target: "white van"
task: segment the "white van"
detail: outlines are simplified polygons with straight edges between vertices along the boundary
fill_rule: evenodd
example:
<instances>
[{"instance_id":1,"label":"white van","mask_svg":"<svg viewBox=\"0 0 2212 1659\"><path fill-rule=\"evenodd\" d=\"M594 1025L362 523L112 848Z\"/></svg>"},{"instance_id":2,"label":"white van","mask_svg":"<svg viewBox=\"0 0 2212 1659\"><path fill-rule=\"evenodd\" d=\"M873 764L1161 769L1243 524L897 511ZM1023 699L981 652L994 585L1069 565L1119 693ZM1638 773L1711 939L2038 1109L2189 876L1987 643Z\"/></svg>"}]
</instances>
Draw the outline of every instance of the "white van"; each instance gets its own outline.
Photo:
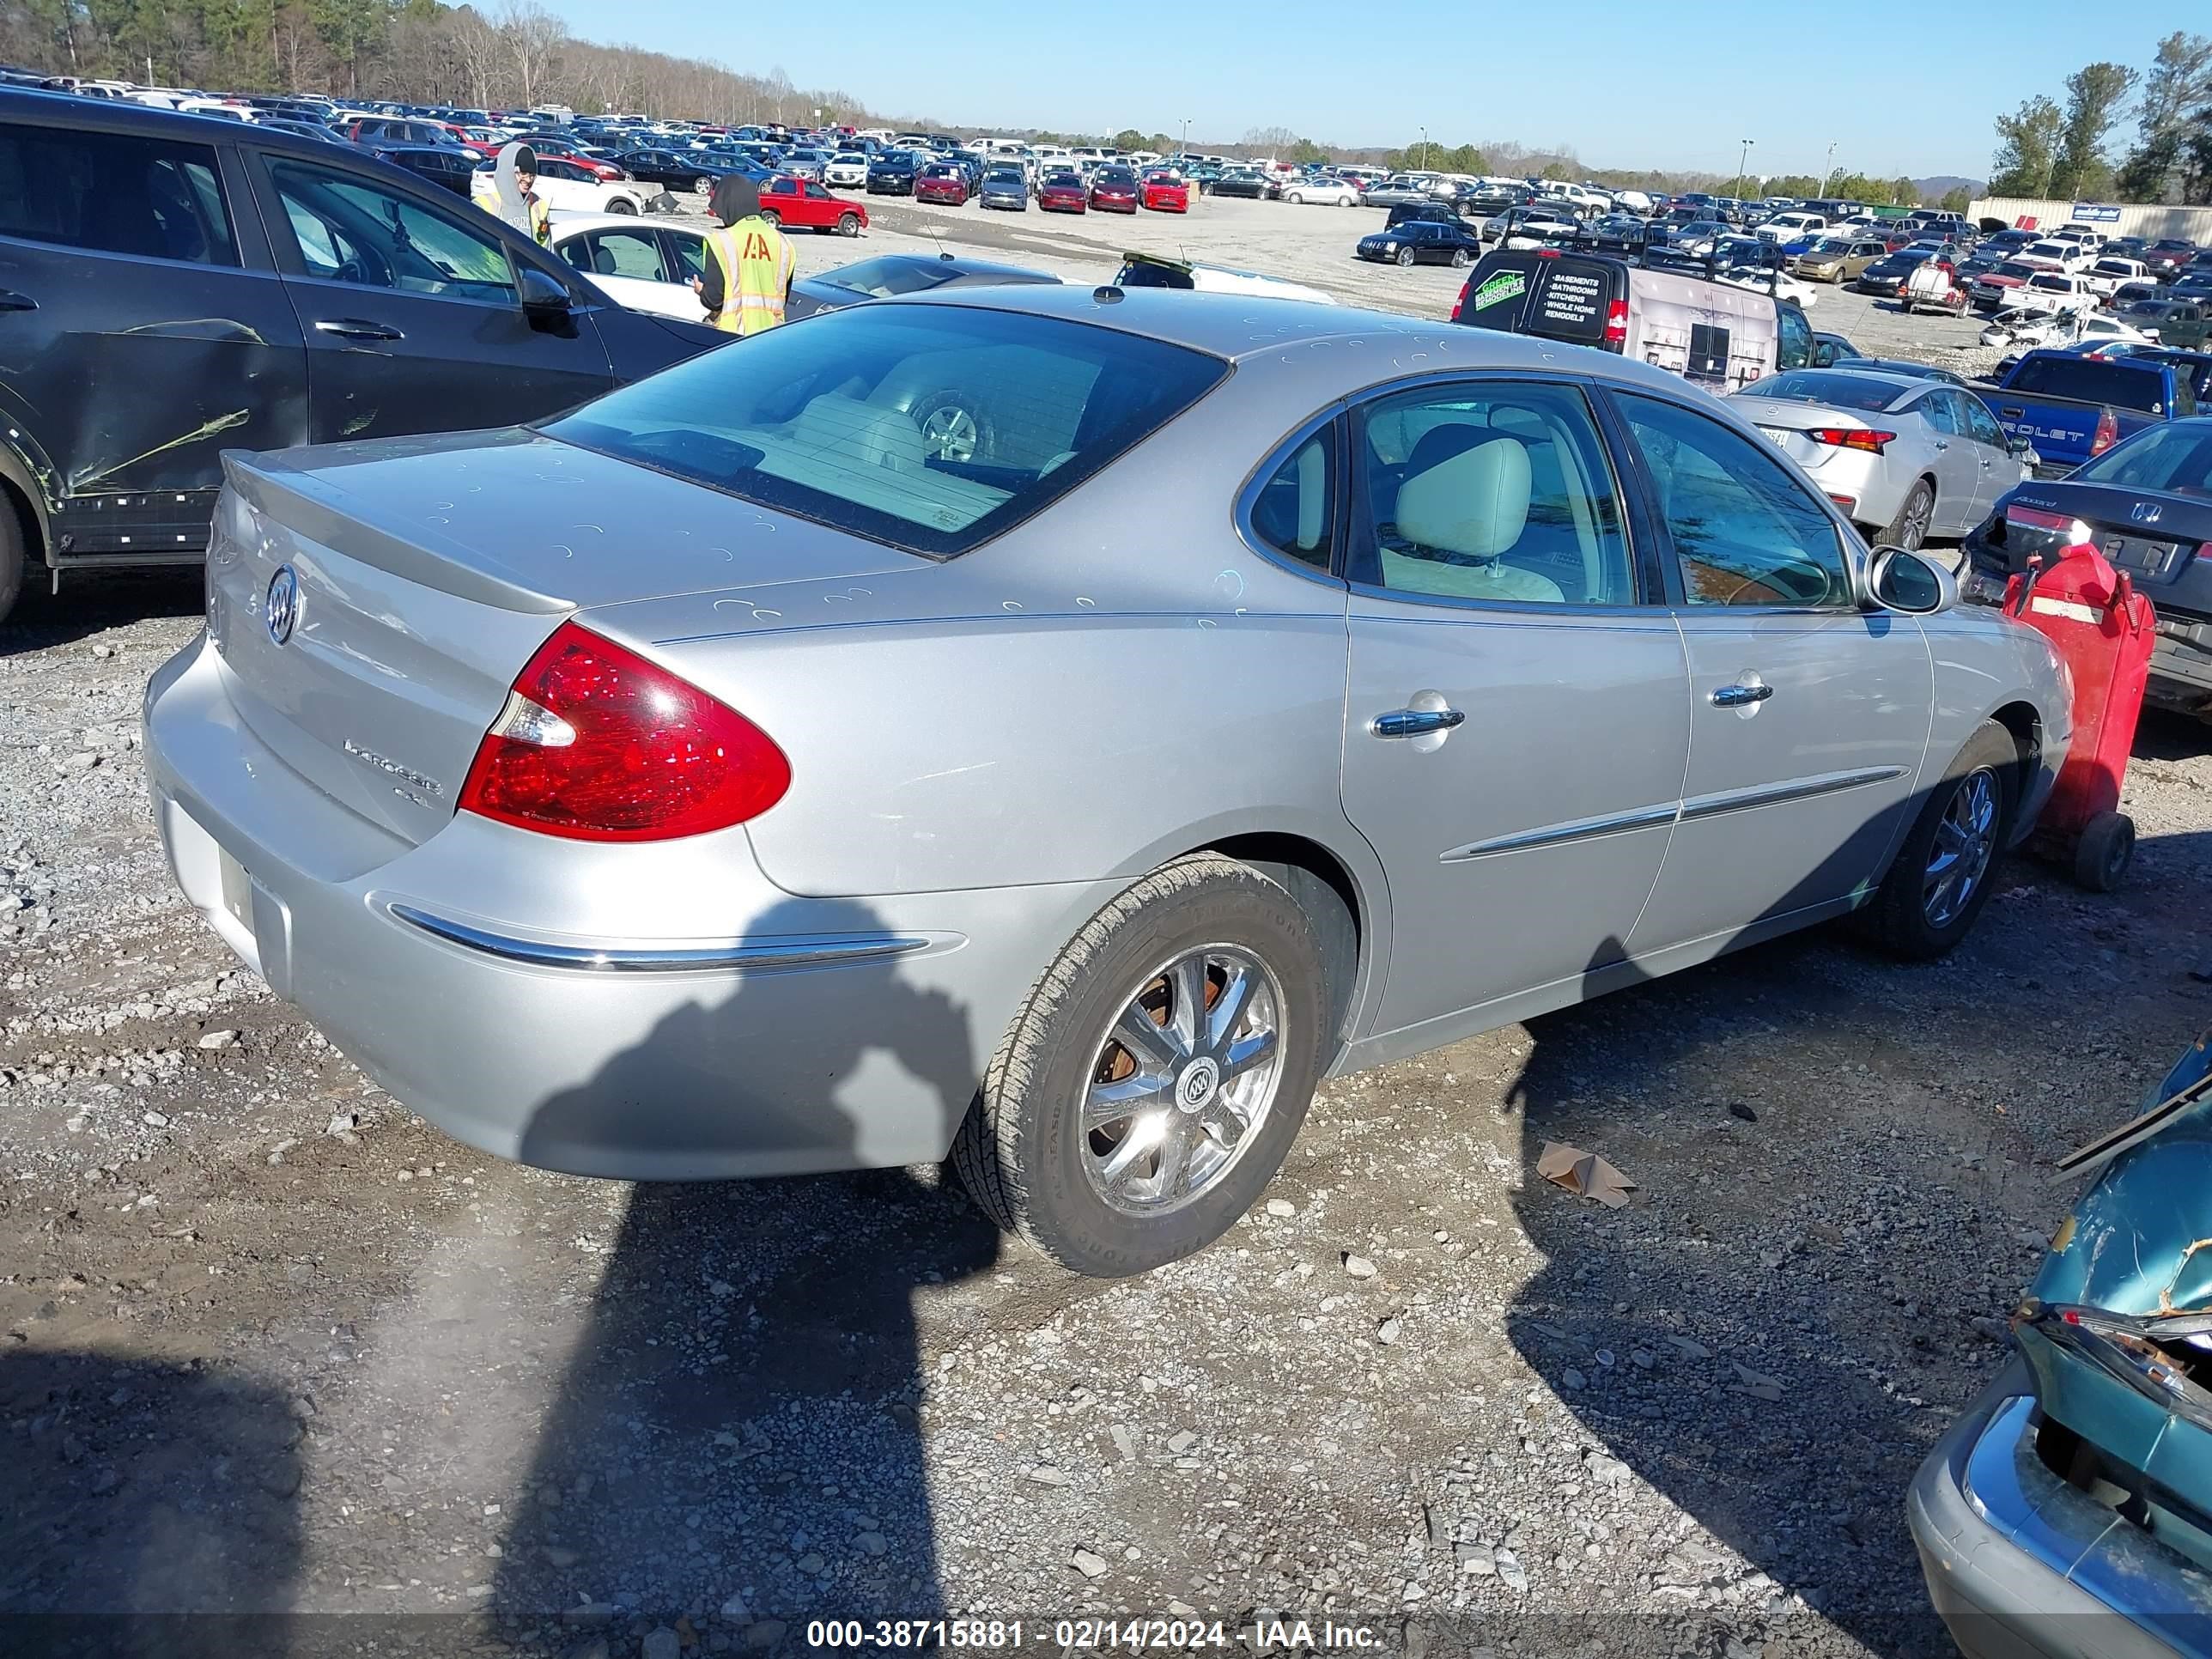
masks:
<instances>
[{"instance_id":1,"label":"white van","mask_svg":"<svg viewBox=\"0 0 2212 1659\"><path fill-rule=\"evenodd\" d=\"M1579 250L1503 250L1486 254L1473 269L1450 316L1454 323L1521 333L1605 350L1654 364L1723 396L1783 368L1807 366L1813 359L1812 330L1798 306L1765 293L1706 279L1685 260L1681 267Z\"/></svg>"}]
</instances>

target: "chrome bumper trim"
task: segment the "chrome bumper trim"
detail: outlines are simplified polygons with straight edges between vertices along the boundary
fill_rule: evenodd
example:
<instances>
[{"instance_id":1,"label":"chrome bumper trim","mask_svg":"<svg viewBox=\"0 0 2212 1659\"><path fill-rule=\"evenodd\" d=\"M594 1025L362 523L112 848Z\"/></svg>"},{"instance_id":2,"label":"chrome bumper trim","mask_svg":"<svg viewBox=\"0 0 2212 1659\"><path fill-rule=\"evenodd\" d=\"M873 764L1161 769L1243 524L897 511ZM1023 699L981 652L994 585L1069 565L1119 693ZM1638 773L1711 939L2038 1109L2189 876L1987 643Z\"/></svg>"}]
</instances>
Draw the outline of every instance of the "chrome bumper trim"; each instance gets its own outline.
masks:
<instances>
[{"instance_id":1,"label":"chrome bumper trim","mask_svg":"<svg viewBox=\"0 0 2212 1659\"><path fill-rule=\"evenodd\" d=\"M477 952L526 965L602 973L756 972L836 965L909 954L943 942L927 936L901 934L789 937L699 947L602 947L557 943L508 935L429 913L404 902L387 902L380 907L394 918L422 932Z\"/></svg>"}]
</instances>

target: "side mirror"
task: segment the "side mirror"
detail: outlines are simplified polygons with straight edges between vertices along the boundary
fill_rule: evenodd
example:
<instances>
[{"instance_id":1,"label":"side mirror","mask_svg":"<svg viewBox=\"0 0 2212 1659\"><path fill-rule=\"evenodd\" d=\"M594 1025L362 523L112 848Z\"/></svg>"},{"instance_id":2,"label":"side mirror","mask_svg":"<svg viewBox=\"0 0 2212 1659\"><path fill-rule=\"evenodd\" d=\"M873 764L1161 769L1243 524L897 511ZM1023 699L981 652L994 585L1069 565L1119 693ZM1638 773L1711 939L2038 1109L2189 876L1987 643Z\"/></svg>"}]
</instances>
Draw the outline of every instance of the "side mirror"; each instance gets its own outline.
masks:
<instances>
[{"instance_id":1,"label":"side mirror","mask_svg":"<svg viewBox=\"0 0 2212 1659\"><path fill-rule=\"evenodd\" d=\"M2008 436L2007 446L2008 453L2014 459L2033 466L2039 465L2040 458L2030 439L2014 434Z\"/></svg>"},{"instance_id":2,"label":"side mirror","mask_svg":"<svg viewBox=\"0 0 2212 1659\"><path fill-rule=\"evenodd\" d=\"M517 262L519 292L523 310L533 325L542 325L565 317L572 308L574 300L568 288L554 277L534 266Z\"/></svg>"},{"instance_id":3,"label":"side mirror","mask_svg":"<svg viewBox=\"0 0 2212 1659\"><path fill-rule=\"evenodd\" d=\"M1957 605L1960 597L1956 579L1949 570L1917 553L1893 546L1876 547L1867 576L1867 592L1871 607L1915 616L1935 615Z\"/></svg>"}]
</instances>

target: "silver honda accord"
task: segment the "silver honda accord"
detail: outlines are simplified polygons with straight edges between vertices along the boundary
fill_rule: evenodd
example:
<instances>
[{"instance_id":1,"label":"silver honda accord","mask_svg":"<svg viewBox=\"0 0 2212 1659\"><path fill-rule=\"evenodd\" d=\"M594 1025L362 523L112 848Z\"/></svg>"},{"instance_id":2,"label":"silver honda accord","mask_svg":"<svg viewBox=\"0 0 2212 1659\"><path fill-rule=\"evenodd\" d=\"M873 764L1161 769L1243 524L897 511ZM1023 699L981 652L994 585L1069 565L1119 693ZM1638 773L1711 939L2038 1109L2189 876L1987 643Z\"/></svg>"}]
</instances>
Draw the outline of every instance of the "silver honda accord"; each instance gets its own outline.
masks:
<instances>
[{"instance_id":1,"label":"silver honda accord","mask_svg":"<svg viewBox=\"0 0 2212 1659\"><path fill-rule=\"evenodd\" d=\"M672 368L539 428L226 457L201 637L153 678L143 714L155 812L180 887L232 948L397 1097L470 1145L556 1170L643 1180L757 1176L951 1159L982 1207L1080 1272L1132 1273L1202 1248L1251 1206L1286 1153L1319 1079L1419 1052L1850 911L1877 943L1923 958L1956 945L1990 896L1993 860L2030 824L2071 735L2063 675L2041 635L1954 600L1949 575L1905 551L1869 552L1817 487L1733 410L1658 371L1592 349L1257 296L1027 287L882 301L809 319Z\"/></svg>"}]
</instances>

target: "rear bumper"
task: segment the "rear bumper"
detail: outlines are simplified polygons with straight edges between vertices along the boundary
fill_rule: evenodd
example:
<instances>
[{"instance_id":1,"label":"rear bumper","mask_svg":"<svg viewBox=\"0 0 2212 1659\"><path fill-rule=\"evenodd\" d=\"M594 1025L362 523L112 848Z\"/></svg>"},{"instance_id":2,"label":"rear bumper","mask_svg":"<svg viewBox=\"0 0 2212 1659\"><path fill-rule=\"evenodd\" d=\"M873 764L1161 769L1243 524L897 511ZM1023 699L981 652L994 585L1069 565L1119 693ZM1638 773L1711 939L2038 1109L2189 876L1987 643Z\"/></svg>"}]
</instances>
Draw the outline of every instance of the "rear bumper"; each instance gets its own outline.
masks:
<instances>
[{"instance_id":1,"label":"rear bumper","mask_svg":"<svg viewBox=\"0 0 2212 1659\"><path fill-rule=\"evenodd\" d=\"M1966 1659L2165 1659L2205 1655L2212 1620L2193 1610L2201 1593L2181 1559L2046 1469L2034 1451L2032 1382L2018 1356L1960 1417L1921 1467L1908 1492L1907 1516L1932 1602Z\"/></svg>"},{"instance_id":2,"label":"rear bumper","mask_svg":"<svg viewBox=\"0 0 2212 1659\"><path fill-rule=\"evenodd\" d=\"M845 900L793 897L762 876L742 830L643 848L579 876L579 847L462 814L417 846L372 825L294 773L242 723L223 686L228 672L211 648L196 643L167 663L148 686L143 717L149 791L171 867L185 895L232 948L394 1097L457 1139L500 1157L575 1174L637 1179L702 1179L896 1165L942 1158L1027 987L1118 883Z\"/></svg>"},{"instance_id":3,"label":"rear bumper","mask_svg":"<svg viewBox=\"0 0 2212 1659\"><path fill-rule=\"evenodd\" d=\"M2160 617L2160 629L2149 664L2145 698L2150 703L2191 713L2212 713L2212 643L2201 644L2194 638L2179 638L2166 631L2168 626L2186 625L2193 635L2212 635L2212 624L2197 623L2179 615ZM2008 575L1976 556L1972 541L1969 541L1967 562L1960 575L1960 597L1971 603L1995 606L2002 601Z\"/></svg>"}]
</instances>

